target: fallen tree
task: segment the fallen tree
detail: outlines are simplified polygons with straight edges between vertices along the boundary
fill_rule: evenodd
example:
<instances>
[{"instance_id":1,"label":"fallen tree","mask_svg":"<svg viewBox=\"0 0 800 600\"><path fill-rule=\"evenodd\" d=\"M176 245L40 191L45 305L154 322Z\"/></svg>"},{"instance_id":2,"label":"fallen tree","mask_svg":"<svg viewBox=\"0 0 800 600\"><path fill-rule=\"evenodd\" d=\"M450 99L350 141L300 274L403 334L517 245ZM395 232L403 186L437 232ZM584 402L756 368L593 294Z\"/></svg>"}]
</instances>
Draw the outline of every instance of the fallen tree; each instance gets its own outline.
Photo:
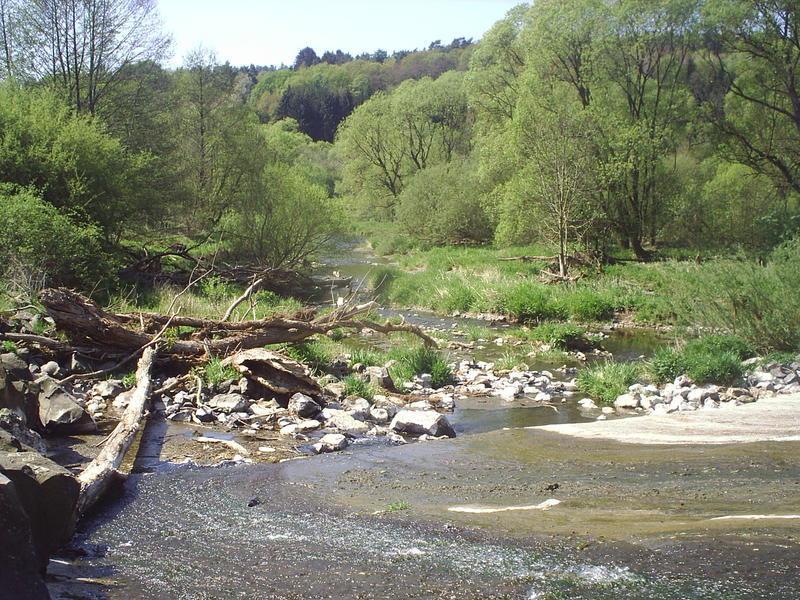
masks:
<instances>
[{"instance_id":1,"label":"fallen tree","mask_svg":"<svg viewBox=\"0 0 800 600\"><path fill-rule=\"evenodd\" d=\"M151 397L153 363L157 352L156 347L152 346L145 349L137 367L136 376L137 383L128 405L119 422L108 438L100 454L79 474L80 491L77 506L78 515L83 516L88 510L120 476L118 469L139 428L146 407Z\"/></svg>"},{"instance_id":2,"label":"fallen tree","mask_svg":"<svg viewBox=\"0 0 800 600\"><path fill-rule=\"evenodd\" d=\"M438 347L435 341L418 327L407 323L375 322L364 317L379 306L373 302L354 306L346 304L322 315L311 309L300 311L293 315L279 315L257 320L235 322L151 313L111 314L76 292L63 288L48 288L39 293L39 299L60 330L65 332L73 343L94 348L105 354L125 354L144 348L152 343L154 333L160 329L193 328L189 334L163 336L171 342L162 344L162 352L172 355L185 357L226 356L234 352L274 344L298 342L318 334L324 335L336 329L371 329L382 333L405 332L418 336L428 347Z\"/></svg>"}]
</instances>

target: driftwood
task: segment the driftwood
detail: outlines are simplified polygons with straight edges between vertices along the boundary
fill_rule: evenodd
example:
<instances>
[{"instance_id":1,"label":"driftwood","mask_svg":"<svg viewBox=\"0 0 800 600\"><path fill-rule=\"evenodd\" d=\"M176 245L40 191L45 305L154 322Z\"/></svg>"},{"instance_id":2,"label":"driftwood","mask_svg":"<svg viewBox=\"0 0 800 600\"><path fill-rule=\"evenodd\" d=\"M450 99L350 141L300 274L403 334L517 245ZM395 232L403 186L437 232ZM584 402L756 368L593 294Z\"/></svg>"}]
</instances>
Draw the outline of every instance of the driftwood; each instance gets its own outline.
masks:
<instances>
[{"instance_id":1,"label":"driftwood","mask_svg":"<svg viewBox=\"0 0 800 600\"><path fill-rule=\"evenodd\" d=\"M100 453L81 473L78 478L81 487L77 507L78 515L82 516L102 495L119 475L118 469L139 428L145 408L151 396L152 379L151 374L156 352L156 347L147 347L138 363L136 375L137 384L129 403L120 421L108 438Z\"/></svg>"},{"instance_id":2,"label":"driftwood","mask_svg":"<svg viewBox=\"0 0 800 600\"><path fill-rule=\"evenodd\" d=\"M539 276L540 281L547 284L565 282L576 282L584 277L584 274L580 274L572 276L565 275L545 270L541 270Z\"/></svg>"},{"instance_id":3,"label":"driftwood","mask_svg":"<svg viewBox=\"0 0 800 600\"><path fill-rule=\"evenodd\" d=\"M404 323L395 324L390 322L378 323L363 319L364 315L378 307L374 302L356 306L345 305L319 317L313 310L302 311L294 315L269 317L264 319L233 323L224 321L148 313L126 314L115 314L107 312L83 296L64 288L51 288L41 291L39 298L59 329L65 331L73 341L106 352L134 352L152 343L154 332L167 327L191 327L195 330L189 339L175 339L166 335L171 342L163 345L164 351L177 356L200 357L211 355L226 356L234 352L273 344L297 342L317 334L325 334L339 328L362 329L367 328L384 333L407 332L420 337L427 346L437 348L437 343L417 326Z\"/></svg>"}]
</instances>

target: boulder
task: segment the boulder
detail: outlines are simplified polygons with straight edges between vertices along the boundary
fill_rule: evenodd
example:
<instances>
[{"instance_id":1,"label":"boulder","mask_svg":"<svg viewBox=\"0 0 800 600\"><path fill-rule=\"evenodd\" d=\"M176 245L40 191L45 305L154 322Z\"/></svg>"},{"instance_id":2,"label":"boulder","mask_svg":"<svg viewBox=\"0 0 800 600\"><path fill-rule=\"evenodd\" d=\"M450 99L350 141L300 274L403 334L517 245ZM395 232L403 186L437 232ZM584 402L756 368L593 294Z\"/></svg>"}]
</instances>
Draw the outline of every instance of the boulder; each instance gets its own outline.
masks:
<instances>
[{"instance_id":1,"label":"boulder","mask_svg":"<svg viewBox=\"0 0 800 600\"><path fill-rule=\"evenodd\" d=\"M26 395L28 382L32 379L27 363L14 353L2 353L0 357L0 409L8 409L14 412L23 420L23 424L33 426L35 422L35 410ZM34 423L29 423L32 416Z\"/></svg>"},{"instance_id":2,"label":"boulder","mask_svg":"<svg viewBox=\"0 0 800 600\"><path fill-rule=\"evenodd\" d=\"M369 418L371 405L370 402L363 398L356 396L349 396L344 401L344 406L347 410L349 414L358 420L364 420Z\"/></svg>"},{"instance_id":3,"label":"boulder","mask_svg":"<svg viewBox=\"0 0 800 600\"><path fill-rule=\"evenodd\" d=\"M333 452L345 449L348 445L347 439L344 435L331 433L324 436L316 443L311 446L312 449L316 454Z\"/></svg>"},{"instance_id":4,"label":"boulder","mask_svg":"<svg viewBox=\"0 0 800 600\"><path fill-rule=\"evenodd\" d=\"M445 416L432 410L425 411L405 410L401 410L395 416L391 423L390 428L394 431L400 433L417 436L425 434L437 437L443 436L452 437L456 436L455 432Z\"/></svg>"},{"instance_id":5,"label":"boulder","mask_svg":"<svg viewBox=\"0 0 800 600\"><path fill-rule=\"evenodd\" d=\"M76 507L79 491L78 481L71 473L38 453L24 447L19 452L0 452L0 473L13 482L19 500L30 520L33 543L39 568L44 572L48 562L50 554L68 541L74 531L76 520ZM11 439L6 432L0 430L0 438Z\"/></svg>"},{"instance_id":6,"label":"boulder","mask_svg":"<svg viewBox=\"0 0 800 600\"><path fill-rule=\"evenodd\" d=\"M394 385L387 368L378 366L366 367L365 373L369 383L375 386L392 391L394 390Z\"/></svg>"},{"instance_id":7,"label":"boulder","mask_svg":"<svg viewBox=\"0 0 800 600\"><path fill-rule=\"evenodd\" d=\"M321 409L320 405L309 396L302 393L296 393L289 399L288 408L290 413L303 418L310 418L315 416L319 413Z\"/></svg>"},{"instance_id":8,"label":"boulder","mask_svg":"<svg viewBox=\"0 0 800 600\"><path fill-rule=\"evenodd\" d=\"M16 413L8 409L4 408L0 410L0 429L4 430L21 443L26 445L42 454L46 454L47 450L46 445L39 434L27 428L22 418Z\"/></svg>"},{"instance_id":9,"label":"boulder","mask_svg":"<svg viewBox=\"0 0 800 600\"><path fill-rule=\"evenodd\" d=\"M362 421L358 420L343 410L329 409L325 409L320 413L325 420L326 427L334 428L343 433L354 435L360 435L364 434L369 430L369 426Z\"/></svg>"},{"instance_id":10,"label":"boulder","mask_svg":"<svg viewBox=\"0 0 800 600\"><path fill-rule=\"evenodd\" d=\"M101 381L93 385L90 393L95 396L99 396L103 398L109 398L114 397L123 392L124 388L122 381L110 379L112 380L107 380Z\"/></svg>"},{"instance_id":11,"label":"boulder","mask_svg":"<svg viewBox=\"0 0 800 600\"><path fill-rule=\"evenodd\" d=\"M618 409L636 409L639 405L640 400L638 393L631 393L618 396L614 403L614 407Z\"/></svg>"},{"instance_id":12,"label":"boulder","mask_svg":"<svg viewBox=\"0 0 800 600\"><path fill-rule=\"evenodd\" d=\"M22 505L13 482L0 473L0 565L0 589L4 598L13 598L17 600L49 600L49 595L43 579L43 571L34 546L30 520Z\"/></svg>"},{"instance_id":13,"label":"boulder","mask_svg":"<svg viewBox=\"0 0 800 600\"><path fill-rule=\"evenodd\" d=\"M38 398L39 406L39 418L46 431L52 433L67 434L91 433L97 430L97 425L93 419L78 402L76 398L62 387L51 377L43 376L36 382L41 386Z\"/></svg>"},{"instance_id":14,"label":"boulder","mask_svg":"<svg viewBox=\"0 0 800 600\"><path fill-rule=\"evenodd\" d=\"M213 408L226 413L230 413L247 412L253 401L238 393L230 393L228 394L219 394L211 398L207 403L209 407Z\"/></svg>"}]
</instances>

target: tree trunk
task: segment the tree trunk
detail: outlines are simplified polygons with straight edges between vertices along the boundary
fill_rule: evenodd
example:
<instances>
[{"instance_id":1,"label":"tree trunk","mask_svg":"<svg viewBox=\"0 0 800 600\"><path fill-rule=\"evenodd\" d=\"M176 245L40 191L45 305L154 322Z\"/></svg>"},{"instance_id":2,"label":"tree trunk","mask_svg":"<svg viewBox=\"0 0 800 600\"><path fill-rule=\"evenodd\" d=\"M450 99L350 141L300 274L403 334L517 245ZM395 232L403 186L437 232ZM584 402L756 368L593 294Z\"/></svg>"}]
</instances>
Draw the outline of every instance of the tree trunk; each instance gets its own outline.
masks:
<instances>
[{"instance_id":1,"label":"tree trunk","mask_svg":"<svg viewBox=\"0 0 800 600\"><path fill-rule=\"evenodd\" d=\"M155 347L148 347L144 352L138 364L136 375L137 384L129 404L120 421L109 437L101 452L84 470L78 477L81 487L77 508L79 517L84 515L87 511L104 493L119 476L118 469L137 432L146 406L150 399L152 382L151 373L156 352Z\"/></svg>"}]
</instances>

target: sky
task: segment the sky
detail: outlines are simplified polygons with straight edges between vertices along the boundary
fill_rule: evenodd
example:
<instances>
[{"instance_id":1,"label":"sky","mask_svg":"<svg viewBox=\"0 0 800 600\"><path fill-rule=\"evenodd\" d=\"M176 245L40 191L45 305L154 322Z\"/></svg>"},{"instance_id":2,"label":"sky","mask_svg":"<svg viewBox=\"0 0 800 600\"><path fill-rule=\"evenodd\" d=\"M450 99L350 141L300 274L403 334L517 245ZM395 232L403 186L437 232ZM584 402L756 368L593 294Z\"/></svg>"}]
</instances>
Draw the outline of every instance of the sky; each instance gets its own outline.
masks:
<instances>
[{"instance_id":1,"label":"sky","mask_svg":"<svg viewBox=\"0 0 800 600\"><path fill-rule=\"evenodd\" d=\"M179 66L188 52L199 46L215 51L218 62L228 61L233 65L291 65L300 49L310 45L320 56L324 51L340 49L353 55L383 49L388 52L426 48L434 39L446 44L459 37L478 39L511 8L524 0L224 0L157 0L165 31L171 33L174 43L170 66Z\"/></svg>"}]
</instances>

